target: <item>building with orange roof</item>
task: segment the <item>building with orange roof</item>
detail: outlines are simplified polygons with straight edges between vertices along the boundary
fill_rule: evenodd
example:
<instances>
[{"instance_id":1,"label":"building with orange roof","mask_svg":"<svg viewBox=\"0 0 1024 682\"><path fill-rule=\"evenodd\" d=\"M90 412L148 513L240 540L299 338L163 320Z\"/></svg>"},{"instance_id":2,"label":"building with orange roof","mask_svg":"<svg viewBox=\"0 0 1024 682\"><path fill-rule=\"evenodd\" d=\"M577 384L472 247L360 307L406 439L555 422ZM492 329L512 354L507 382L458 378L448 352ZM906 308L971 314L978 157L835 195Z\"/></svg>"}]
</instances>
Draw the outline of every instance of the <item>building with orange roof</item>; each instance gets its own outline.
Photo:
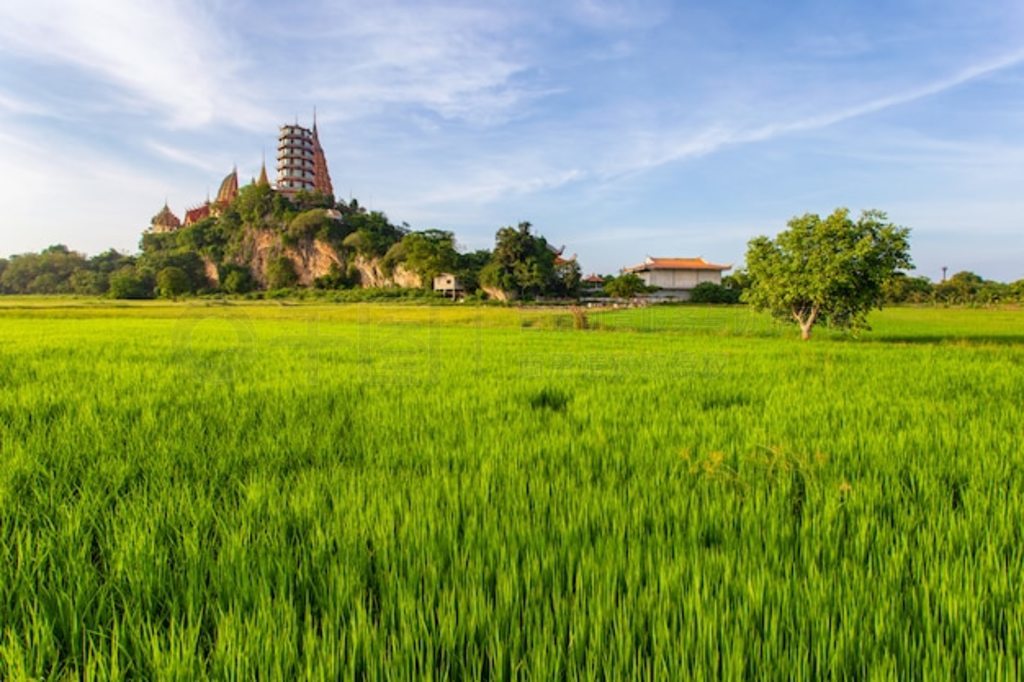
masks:
<instances>
[{"instance_id":1,"label":"building with orange roof","mask_svg":"<svg viewBox=\"0 0 1024 682\"><path fill-rule=\"evenodd\" d=\"M187 227L208 217L211 215L211 206L209 200L207 202L199 206L186 210L184 222L184 226Z\"/></svg>"},{"instance_id":2,"label":"building with orange roof","mask_svg":"<svg viewBox=\"0 0 1024 682\"><path fill-rule=\"evenodd\" d=\"M701 257L689 258L663 258L647 257L643 263L623 269L622 273L632 273L638 275L647 286L655 287L659 290L652 297L668 299L688 300L691 292L699 283L710 282L720 285L723 272L732 268L732 266L712 263Z\"/></svg>"}]
</instances>

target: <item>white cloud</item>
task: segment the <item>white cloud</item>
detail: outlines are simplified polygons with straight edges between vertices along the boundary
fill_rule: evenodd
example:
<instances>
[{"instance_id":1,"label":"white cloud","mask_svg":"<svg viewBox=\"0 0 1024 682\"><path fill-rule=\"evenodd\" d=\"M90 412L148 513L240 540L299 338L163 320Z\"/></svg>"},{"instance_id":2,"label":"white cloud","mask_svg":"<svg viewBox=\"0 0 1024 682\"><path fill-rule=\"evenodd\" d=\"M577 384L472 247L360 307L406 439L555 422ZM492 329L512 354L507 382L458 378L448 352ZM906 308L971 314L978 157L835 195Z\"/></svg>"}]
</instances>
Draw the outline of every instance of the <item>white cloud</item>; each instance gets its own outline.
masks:
<instances>
[{"instance_id":1,"label":"white cloud","mask_svg":"<svg viewBox=\"0 0 1024 682\"><path fill-rule=\"evenodd\" d=\"M503 122L520 115L522 106L551 92L550 88L519 82L521 76L537 65L540 55L532 53L521 29L525 19L514 12L498 10L487 6L470 6L447 3L433 3L415 7L415 11L395 3L385 2L356 9L346 4L323 9L329 14L321 19L314 49L317 58L305 62L303 79L312 84L307 96L322 105L326 121L335 118L351 119L378 114L398 106L425 109L441 117L485 125Z\"/></svg>"},{"instance_id":2,"label":"white cloud","mask_svg":"<svg viewBox=\"0 0 1024 682\"><path fill-rule=\"evenodd\" d=\"M222 167L212 163L209 158L191 151L182 149L154 140L148 140L145 145L161 156L177 163L211 173L216 173Z\"/></svg>"},{"instance_id":3,"label":"white cloud","mask_svg":"<svg viewBox=\"0 0 1024 682\"><path fill-rule=\"evenodd\" d=\"M1017 50L993 59L969 66L951 75L920 86L909 88L902 92L875 98L862 103L816 115L782 121L744 127L729 123L714 124L695 134L674 134L663 131L634 131L627 136L628 143L619 157L613 158L610 165L602 169L602 174L609 177L639 172L677 161L705 156L725 147L766 141L783 136L823 129L848 121L927 98L1024 63L1024 50Z\"/></svg>"},{"instance_id":4,"label":"white cloud","mask_svg":"<svg viewBox=\"0 0 1024 682\"><path fill-rule=\"evenodd\" d=\"M161 2L157 0L35 0L0 4L0 41L3 51L34 60L71 67L90 77L118 88L124 95L122 104L128 108L141 102L147 111L178 127L198 127L222 120L253 128L267 125L269 118L241 83L241 64L224 45L226 32L218 30L203 4L187 2Z\"/></svg>"}]
</instances>

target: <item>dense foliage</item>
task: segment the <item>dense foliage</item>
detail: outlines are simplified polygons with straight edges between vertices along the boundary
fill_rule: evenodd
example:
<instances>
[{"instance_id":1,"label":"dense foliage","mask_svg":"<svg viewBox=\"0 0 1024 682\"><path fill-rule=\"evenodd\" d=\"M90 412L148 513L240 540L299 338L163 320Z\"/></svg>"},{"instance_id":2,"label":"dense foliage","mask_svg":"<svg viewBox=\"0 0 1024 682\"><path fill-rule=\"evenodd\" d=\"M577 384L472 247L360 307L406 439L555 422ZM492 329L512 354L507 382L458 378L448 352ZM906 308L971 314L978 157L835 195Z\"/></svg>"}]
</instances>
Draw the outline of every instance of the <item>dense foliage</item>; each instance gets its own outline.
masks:
<instances>
[{"instance_id":1,"label":"dense foliage","mask_svg":"<svg viewBox=\"0 0 1024 682\"><path fill-rule=\"evenodd\" d=\"M0 303L0 679L288 679L787 679L1015 679L1024 647L1024 583L1020 580L1024 476L1019 445L1024 332L1018 310L892 309L873 314L871 339L841 341L825 328L818 344L800 347L768 317L740 307L661 307L589 315L601 333L574 331L571 314L534 309L408 306L223 305L28 303Z\"/></svg>"},{"instance_id":2,"label":"dense foliage","mask_svg":"<svg viewBox=\"0 0 1024 682\"><path fill-rule=\"evenodd\" d=\"M848 210L840 208L824 219L817 215L808 214L790 219L787 230L780 232L774 240L761 236L750 241L746 257L747 272L751 281L743 297L757 309L767 311L782 320L794 321L800 326L802 338L808 339L814 325L820 321L839 328L864 328L868 311L882 304L885 284L897 271L911 267L909 252L909 230L890 223L883 212L872 210L864 211L856 221L851 218Z\"/></svg>"},{"instance_id":3,"label":"dense foliage","mask_svg":"<svg viewBox=\"0 0 1024 682\"><path fill-rule=\"evenodd\" d=\"M604 284L603 289L604 293L613 298L622 299L630 299L635 297L650 290L639 275L629 272L610 279Z\"/></svg>"},{"instance_id":4,"label":"dense foliage","mask_svg":"<svg viewBox=\"0 0 1024 682\"><path fill-rule=\"evenodd\" d=\"M560 250L551 247L544 237L532 234L530 222L522 222L516 227L503 227L496 233L496 245L489 262L480 273L480 284L510 293L520 298L529 299L540 297L564 297L577 295L581 278L578 264L574 260L560 259Z\"/></svg>"}]
</instances>

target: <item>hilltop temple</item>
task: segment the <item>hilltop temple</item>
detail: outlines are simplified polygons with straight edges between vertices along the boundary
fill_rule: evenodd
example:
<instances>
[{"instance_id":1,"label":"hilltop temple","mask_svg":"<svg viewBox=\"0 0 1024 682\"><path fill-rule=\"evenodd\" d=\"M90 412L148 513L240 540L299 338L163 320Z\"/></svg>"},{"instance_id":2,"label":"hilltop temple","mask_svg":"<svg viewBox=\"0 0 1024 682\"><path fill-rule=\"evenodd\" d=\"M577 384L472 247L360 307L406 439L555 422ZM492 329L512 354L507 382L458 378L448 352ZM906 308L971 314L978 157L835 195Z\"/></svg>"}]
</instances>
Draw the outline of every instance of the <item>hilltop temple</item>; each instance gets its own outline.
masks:
<instances>
[{"instance_id":1,"label":"hilltop temple","mask_svg":"<svg viewBox=\"0 0 1024 682\"><path fill-rule=\"evenodd\" d=\"M300 191L317 192L328 195L333 195L333 188L324 151L319 141L315 112L311 129L294 124L280 125L277 152L277 182L271 189L291 199ZM219 216L236 198L240 188L237 166L221 182L215 200L211 202L209 195L204 203L187 208L182 221L170 209L166 202L164 207L151 221L150 231L156 233L170 232L191 225L211 216ZM252 180L257 186L271 187L264 159L258 179Z\"/></svg>"}]
</instances>

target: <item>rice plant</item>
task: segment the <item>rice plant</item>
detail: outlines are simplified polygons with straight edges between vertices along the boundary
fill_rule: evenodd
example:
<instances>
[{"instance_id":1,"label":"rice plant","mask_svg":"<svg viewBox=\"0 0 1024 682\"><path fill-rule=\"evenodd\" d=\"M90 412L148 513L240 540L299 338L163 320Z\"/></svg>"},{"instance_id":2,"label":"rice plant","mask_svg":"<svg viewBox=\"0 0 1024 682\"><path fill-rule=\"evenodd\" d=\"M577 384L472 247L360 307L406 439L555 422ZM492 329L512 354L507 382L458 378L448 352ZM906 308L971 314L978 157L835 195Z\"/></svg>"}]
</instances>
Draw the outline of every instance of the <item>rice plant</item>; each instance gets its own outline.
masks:
<instances>
[{"instance_id":1,"label":"rice plant","mask_svg":"<svg viewBox=\"0 0 1024 682\"><path fill-rule=\"evenodd\" d=\"M875 331L857 338L825 333L809 344L743 309L682 307L588 314L591 329L575 329L570 311L362 305L106 304L21 300L0 306L0 679L627 679L1016 678L1024 645L1024 452L1024 320L1020 311L895 309L871 318Z\"/></svg>"}]
</instances>

